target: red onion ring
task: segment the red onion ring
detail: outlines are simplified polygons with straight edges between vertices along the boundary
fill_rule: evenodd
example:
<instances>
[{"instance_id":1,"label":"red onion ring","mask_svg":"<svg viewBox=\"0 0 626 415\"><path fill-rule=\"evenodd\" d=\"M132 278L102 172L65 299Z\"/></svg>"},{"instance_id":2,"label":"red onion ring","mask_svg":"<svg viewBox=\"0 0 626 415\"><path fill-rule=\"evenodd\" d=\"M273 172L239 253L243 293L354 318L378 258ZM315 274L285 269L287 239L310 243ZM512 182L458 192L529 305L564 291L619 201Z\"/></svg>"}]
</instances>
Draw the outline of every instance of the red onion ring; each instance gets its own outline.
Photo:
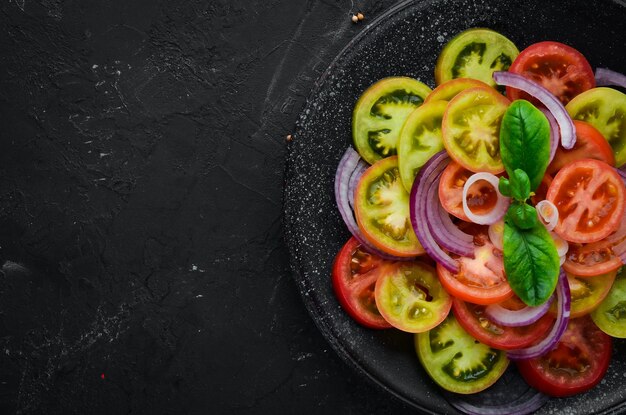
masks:
<instances>
[{"instance_id":1,"label":"red onion ring","mask_svg":"<svg viewBox=\"0 0 626 415\"><path fill-rule=\"evenodd\" d=\"M490 225L497 222L504 217L510 203L510 198L504 197L498 190L499 179L493 174L485 172L480 172L474 174L468 178L464 185L462 199L464 213L471 222L483 225ZM470 188L473 184L481 180L486 181L493 186L497 196L497 201L493 209L486 214L482 215L477 215L472 212L467 203L467 195Z\"/></svg>"},{"instance_id":2,"label":"red onion ring","mask_svg":"<svg viewBox=\"0 0 626 415\"><path fill-rule=\"evenodd\" d=\"M563 269L561 269L558 279L556 290L558 305L557 310L557 318L551 330L545 338L540 342L525 349L513 350L507 352L507 356L512 360L521 360L533 358L541 356L554 349L565 331L569 320L571 304L571 295L567 277Z\"/></svg>"},{"instance_id":3,"label":"red onion ring","mask_svg":"<svg viewBox=\"0 0 626 415\"><path fill-rule=\"evenodd\" d=\"M548 231L552 231L556 226L558 222L559 216L558 210L554 204L548 200L541 200L536 206L536 210L539 217L542 222Z\"/></svg>"},{"instance_id":4,"label":"red onion ring","mask_svg":"<svg viewBox=\"0 0 626 415\"><path fill-rule=\"evenodd\" d=\"M560 101L549 91L534 81L515 73L500 71L493 72L493 78L496 83L500 85L509 86L523 91L529 94L541 102L552 114L556 120L559 126L561 137L561 143L564 149L572 149L576 141L576 132L574 124L571 118Z\"/></svg>"},{"instance_id":5,"label":"red onion ring","mask_svg":"<svg viewBox=\"0 0 626 415\"><path fill-rule=\"evenodd\" d=\"M530 388L523 394L511 402L500 405L485 405L477 406L465 401L457 395L447 394L451 397L447 399L450 404L459 411L469 415L527 415L533 413L544 405L550 398L550 397L535 390Z\"/></svg>"},{"instance_id":6,"label":"red onion ring","mask_svg":"<svg viewBox=\"0 0 626 415\"><path fill-rule=\"evenodd\" d=\"M555 156L558 146L560 138L560 130L557 122L551 112L541 107L540 110L545 115L548 120L550 127L550 155L549 162L552 162Z\"/></svg>"},{"instance_id":7,"label":"red onion ring","mask_svg":"<svg viewBox=\"0 0 626 415\"><path fill-rule=\"evenodd\" d=\"M457 273L459 269L458 262L452 258L445 252L441 248L434 239L429 228L426 214L428 201L427 196L427 191L444 168L449 160L447 153L444 149L432 157L420 170L413 184L411 191L409 200L410 206L410 218L412 226L420 243L429 256L453 273Z\"/></svg>"},{"instance_id":8,"label":"red onion ring","mask_svg":"<svg viewBox=\"0 0 626 415\"><path fill-rule=\"evenodd\" d=\"M334 187L336 203L343 220L351 234L357 239L364 249L373 254L385 259L396 261L401 260L410 260L414 258L403 258L390 255L378 249L374 246L364 237L359 228L354 217L349 201L349 182L352 175L358 167L358 164L361 159L358 153L350 146L340 160L335 177Z\"/></svg>"},{"instance_id":9,"label":"red onion ring","mask_svg":"<svg viewBox=\"0 0 626 415\"><path fill-rule=\"evenodd\" d=\"M510 310L503 307L499 304L493 304L486 307L485 310L486 315L495 323L505 326L514 327L527 326L537 321L547 313L554 299L554 294L544 303L536 307L530 307L528 306L519 310Z\"/></svg>"},{"instance_id":10,"label":"red onion ring","mask_svg":"<svg viewBox=\"0 0 626 415\"><path fill-rule=\"evenodd\" d=\"M438 178L431 184L426 197L428 201L426 205L426 214L428 226L433 237L440 246L449 251L462 256L470 257L474 258L474 251L473 236L465 233L458 229L453 223L448 214L442 207L438 197L438 192L440 177L436 177Z\"/></svg>"},{"instance_id":11,"label":"red onion ring","mask_svg":"<svg viewBox=\"0 0 626 415\"><path fill-rule=\"evenodd\" d=\"M361 159L358 163L355 169L351 175L348 184L348 194L350 207L354 210L354 195L356 187L362 175L369 165Z\"/></svg>"},{"instance_id":12,"label":"red onion ring","mask_svg":"<svg viewBox=\"0 0 626 415\"><path fill-rule=\"evenodd\" d=\"M597 86L616 86L621 87L626 89L626 75L610 70L607 68L596 68L595 75L596 82Z\"/></svg>"}]
</instances>

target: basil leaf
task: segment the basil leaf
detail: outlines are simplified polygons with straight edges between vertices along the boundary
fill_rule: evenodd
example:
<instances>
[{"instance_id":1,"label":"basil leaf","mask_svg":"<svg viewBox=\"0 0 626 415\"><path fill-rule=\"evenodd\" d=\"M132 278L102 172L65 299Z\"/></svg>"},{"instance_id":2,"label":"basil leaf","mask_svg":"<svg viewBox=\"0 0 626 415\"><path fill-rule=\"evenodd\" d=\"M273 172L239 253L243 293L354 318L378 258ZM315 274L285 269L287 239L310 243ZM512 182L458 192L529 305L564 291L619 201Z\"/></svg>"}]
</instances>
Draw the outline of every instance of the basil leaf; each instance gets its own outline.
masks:
<instances>
[{"instance_id":1,"label":"basil leaf","mask_svg":"<svg viewBox=\"0 0 626 415\"><path fill-rule=\"evenodd\" d=\"M507 178L503 177L500 177L499 182L498 189L503 196L507 197L511 197L511 187L510 182Z\"/></svg>"},{"instance_id":2,"label":"basil leaf","mask_svg":"<svg viewBox=\"0 0 626 415\"><path fill-rule=\"evenodd\" d=\"M503 117L500 132L500 144L501 158L510 178L516 169L520 169L526 172L530 181L530 187L533 192L539 186L549 162L550 148L550 128L548 120L543 113L526 100L516 100L509 107Z\"/></svg>"},{"instance_id":3,"label":"basil leaf","mask_svg":"<svg viewBox=\"0 0 626 415\"><path fill-rule=\"evenodd\" d=\"M509 208L507 212L507 218L516 225L519 229L530 229L537 225L538 222L537 215L535 208L527 204L523 203L513 203Z\"/></svg>"},{"instance_id":4,"label":"basil leaf","mask_svg":"<svg viewBox=\"0 0 626 415\"><path fill-rule=\"evenodd\" d=\"M510 285L517 296L529 306L537 306L547 301L555 289L560 268L558 254L554 242L545 227L540 224L530 229L520 229L512 223L505 221L503 254L505 271Z\"/></svg>"},{"instance_id":5,"label":"basil leaf","mask_svg":"<svg viewBox=\"0 0 626 415\"><path fill-rule=\"evenodd\" d=\"M530 195L530 180L526 172L520 169L515 169L510 179L511 187L511 196L515 199L521 202L525 202Z\"/></svg>"}]
</instances>

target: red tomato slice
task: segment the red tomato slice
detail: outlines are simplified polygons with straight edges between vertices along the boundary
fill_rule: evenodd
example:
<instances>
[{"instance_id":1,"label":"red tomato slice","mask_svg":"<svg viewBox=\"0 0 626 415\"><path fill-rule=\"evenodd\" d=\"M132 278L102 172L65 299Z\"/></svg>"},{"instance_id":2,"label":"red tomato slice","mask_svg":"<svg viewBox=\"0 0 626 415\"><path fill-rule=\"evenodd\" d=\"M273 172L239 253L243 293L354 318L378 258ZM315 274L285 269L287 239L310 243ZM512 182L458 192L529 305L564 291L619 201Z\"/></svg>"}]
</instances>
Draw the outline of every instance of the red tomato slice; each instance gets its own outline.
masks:
<instances>
[{"instance_id":1,"label":"red tomato slice","mask_svg":"<svg viewBox=\"0 0 626 415\"><path fill-rule=\"evenodd\" d=\"M439 198L442 205L447 212L458 218L470 222L465 214L463 208L462 198L464 185L468 178L475 173L466 169L456 162L452 160L444 171L441 177L439 187ZM478 181L469 188L467 200L468 205L474 213L480 215L489 212L495 205L497 201L497 195L493 187L484 181Z\"/></svg>"},{"instance_id":2,"label":"red tomato slice","mask_svg":"<svg viewBox=\"0 0 626 415\"><path fill-rule=\"evenodd\" d=\"M509 327L499 325L489 320L484 311L486 306L476 305L471 303L467 303L457 298L453 299L453 312L458 321L467 332L479 341L491 347L503 350L513 350L527 347L531 345L544 337L552 325L554 320L550 315L546 314L536 322L530 325L521 327ZM505 303L511 302L508 299ZM510 307L511 310L516 308Z\"/></svg>"},{"instance_id":3,"label":"red tomato slice","mask_svg":"<svg viewBox=\"0 0 626 415\"><path fill-rule=\"evenodd\" d=\"M474 235L475 250L473 259L465 257L458 258L460 269L457 274L453 274L440 265L437 266L439 278L445 289L453 296L471 303L485 305L498 303L511 297L514 293L507 281L504 271L502 252L493 246L486 235L482 232ZM462 229L467 233L473 233L474 228Z\"/></svg>"},{"instance_id":4,"label":"red tomato slice","mask_svg":"<svg viewBox=\"0 0 626 415\"><path fill-rule=\"evenodd\" d=\"M600 160L612 166L615 166L615 158L611 146L601 133L594 127L590 124L582 121L574 120L574 124L576 128L576 133L577 139L574 147L570 150L566 150L559 146L553 160L546 170L547 173L554 174L563 167L574 161L588 158Z\"/></svg>"},{"instance_id":5,"label":"red tomato slice","mask_svg":"<svg viewBox=\"0 0 626 415\"><path fill-rule=\"evenodd\" d=\"M614 247L626 239L626 221L622 220L620 227L614 234L601 241L589 244L570 244L569 248L563 268L568 272L578 276L587 277L599 275L616 270L623 265L621 260L613 251Z\"/></svg>"},{"instance_id":6,"label":"red tomato slice","mask_svg":"<svg viewBox=\"0 0 626 415\"><path fill-rule=\"evenodd\" d=\"M375 300L375 286L379 276L379 271L391 263L363 250L357 240L353 236L343 247L337 255L332 268L332 283L335 294L341 305L354 320L363 326L375 329L383 329L391 327L378 311Z\"/></svg>"},{"instance_id":7,"label":"red tomato slice","mask_svg":"<svg viewBox=\"0 0 626 415\"><path fill-rule=\"evenodd\" d=\"M612 346L612 339L595 325L589 316L570 320L566 331L554 350L541 357L517 362L518 369L528 384L538 390L551 396L562 397L574 395L588 390L600 382L608 368L611 356Z\"/></svg>"},{"instance_id":8,"label":"red tomato slice","mask_svg":"<svg viewBox=\"0 0 626 415\"><path fill-rule=\"evenodd\" d=\"M558 42L544 41L532 45L522 51L510 66L509 71L520 74L539 83L555 95L564 105L577 95L589 89L594 88L596 84L593 70L584 56L574 48ZM537 100L526 93L507 86L507 96L512 100L525 99L537 104Z\"/></svg>"},{"instance_id":9,"label":"red tomato slice","mask_svg":"<svg viewBox=\"0 0 626 415\"><path fill-rule=\"evenodd\" d=\"M559 212L559 219L554 231L564 239L570 242L585 243L597 242L614 232L621 224L626 206L625 201L626 190L623 181L614 168L601 161L590 159L583 159L571 163L561 169L552 182L547 195L547 199L554 203Z\"/></svg>"}]
</instances>

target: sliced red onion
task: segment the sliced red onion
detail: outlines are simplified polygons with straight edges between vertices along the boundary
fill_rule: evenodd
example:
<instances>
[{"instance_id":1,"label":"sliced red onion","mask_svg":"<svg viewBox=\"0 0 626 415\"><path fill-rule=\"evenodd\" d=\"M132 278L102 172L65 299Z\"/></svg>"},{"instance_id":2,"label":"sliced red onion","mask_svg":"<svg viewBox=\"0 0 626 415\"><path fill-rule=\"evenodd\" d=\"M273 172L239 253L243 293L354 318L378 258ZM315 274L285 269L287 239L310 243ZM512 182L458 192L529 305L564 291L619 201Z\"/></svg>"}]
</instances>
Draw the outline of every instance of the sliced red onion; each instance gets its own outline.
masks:
<instances>
[{"instance_id":1,"label":"sliced red onion","mask_svg":"<svg viewBox=\"0 0 626 415\"><path fill-rule=\"evenodd\" d=\"M375 247L364 237L359 228L354 217L349 201L349 181L360 160L359 154L351 147L349 147L340 161L335 177L334 189L336 202L342 218L351 234L357 239L364 249L373 254L385 259L397 261L398 260L409 260L413 258L403 258L393 256L381 251Z\"/></svg>"},{"instance_id":2,"label":"sliced red onion","mask_svg":"<svg viewBox=\"0 0 626 415\"><path fill-rule=\"evenodd\" d=\"M502 251L503 249L503 243L504 221L500 220L489 226L488 231L488 235L493 245L498 249Z\"/></svg>"},{"instance_id":3,"label":"sliced red onion","mask_svg":"<svg viewBox=\"0 0 626 415\"><path fill-rule=\"evenodd\" d=\"M559 126L557 122L552 113L544 108L539 108L548 120L550 127L550 154L549 163L553 160L557 150L560 138L560 131Z\"/></svg>"},{"instance_id":4,"label":"sliced red onion","mask_svg":"<svg viewBox=\"0 0 626 415\"><path fill-rule=\"evenodd\" d=\"M565 255L559 257L559 265L562 266L566 262L567 258Z\"/></svg>"},{"instance_id":5,"label":"sliced red onion","mask_svg":"<svg viewBox=\"0 0 626 415\"><path fill-rule=\"evenodd\" d=\"M554 294L544 303L536 307L525 306L525 308L518 310L510 310L505 308L499 304L493 304L486 307L485 310L486 315L495 323L500 325L512 327L527 326L537 321L547 313L554 299Z\"/></svg>"},{"instance_id":6,"label":"sliced red onion","mask_svg":"<svg viewBox=\"0 0 626 415\"><path fill-rule=\"evenodd\" d=\"M356 187L362 175L368 167L367 163L361 159L358 163L355 169L351 175L348 184L348 194L350 207L354 210L354 195Z\"/></svg>"},{"instance_id":7,"label":"sliced red onion","mask_svg":"<svg viewBox=\"0 0 626 415\"><path fill-rule=\"evenodd\" d=\"M557 318L551 330L545 338L540 342L527 348L523 349L508 351L507 356L512 360L521 360L533 358L541 356L554 349L565 331L569 320L571 304L571 295L567 277L563 269L561 269L558 279L556 290L558 305L557 310Z\"/></svg>"},{"instance_id":8,"label":"sliced red onion","mask_svg":"<svg viewBox=\"0 0 626 415\"><path fill-rule=\"evenodd\" d=\"M440 177L436 177L438 178L431 184L426 196L427 201L426 208L426 216L429 230L434 239L440 246L449 251L462 256L470 257L474 258L474 251L473 236L467 234L463 232L454 225L448 214L442 207L438 197L438 192Z\"/></svg>"},{"instance_id":9,"label":"sliced red onion","mask_svg":"<svg viewBox=\"0 0 626 415\"><path fill-rule=\"evenodd\" d=\"M463 400L462 395L456 395L447 399L450 404L459 411L469 415L527 415L533 413L544 405L550 398L546 395L539 392L530 387L524 394L510 402L505 403L501 405L482 405L478 406Z\"/></svg>"},{"instance_id":10,"label":"sliced red onion","mask_svg":"<svg viewBox=\"0 0 626 415\"><path fill-rule=\"evenodd\" d=\"M597 86L616 86L621 87L626 89L626 75L610 70L606 68L596 68L595 77Z\"/></svg>"},{"instance_id":11,"label":"sliced red onion","mask_svg":"<svg viewBox=\"0 0 626 415\"><path fill-rule=\"evenodd\" d=\"M564 149L572 149L576 141L576 132L574 124L571 118L558 98L545 88L536 82L516 73L501 71L497 71L493 73L493 78L497 84L512 87L523 91L529 94L541 102L552 114L556 120L559 126L561 137L561 143Z\"/></svg>"},{"instance_id":12,"label":"sliced red onion","mask_svg":"<svg viewBox=\"0 0 626 415\"><path fill-rule=\"evenodd\" d=\"M619 168L616 168L616 171L620 176L625 185L626 185L626 165L623 166Z\"/></svg>"},{"instance_id":13,"label":"sliced red onion","mask_svg":"<svg viewBox=\"0 0 626 415\"><path fill-rule=\"evenodd\" d=\"M469 220L477 224L486 225L490 225L498 221L503 218L510 203L510 199L501 194L498 189L499 179L493 174L485 172L479 172L470 176L464 185L462 197L463 209L465 214ZM477 215L472 212L467 203L467 195L470 188L473 184L482 180L486 181L492 185L497 195L497 201L493 209L486 214L482 215Z\"/></svg>"},{"instance_id":14,"label":"sliced red onion","mask_svg":"<svg viewBox=\"0 0 626 415\"><path fill-rule=\"evenodd\" d=\"M558 222L559 216L558 210L554 204L548 200L541 200L536 206L536 210L538 215L540 219L543 223L548 231L552 231L556 226Z\"/></svg>"},{"instance_id":15,"label":"sliced red onion","mask_svg":"<svg viewBox=\"0 0 626 415\"><path fill-rule=\"evenodd\" d=\"M427 192L449 161L449 157L444 149L432 157L420 170L413 184L410 195L410 218L412 226L418 239L429 256L453 273L457 273L459 269L458 262L452 258L438 245L430 231L426 214L428 201Z\"/></svg>"}]
</instances>

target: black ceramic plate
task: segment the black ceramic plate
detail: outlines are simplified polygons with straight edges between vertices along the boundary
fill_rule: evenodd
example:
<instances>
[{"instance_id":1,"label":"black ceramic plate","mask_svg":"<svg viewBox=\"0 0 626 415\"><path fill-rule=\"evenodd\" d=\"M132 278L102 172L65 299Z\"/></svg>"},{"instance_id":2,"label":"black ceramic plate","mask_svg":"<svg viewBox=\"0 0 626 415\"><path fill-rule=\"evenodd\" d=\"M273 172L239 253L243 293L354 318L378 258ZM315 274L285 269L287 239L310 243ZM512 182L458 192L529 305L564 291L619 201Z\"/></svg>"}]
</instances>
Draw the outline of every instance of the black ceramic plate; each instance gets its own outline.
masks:
<instances>
[{"instance_id":1,"label":"black ceramic plate","mask_svg":"<svg viewBox=\"0 0 626 415\"><path fill-rule=\"evenodd\" d=\"M433 73L436 59L443 45L458 32L471 27L489 27L506 35L521 49L537 41L554 40L569 44L583 53L594 67L600 66L626 73L626 3L622 1L565 1L529 0L510 2L499 0L453 1L402 2L368 25L337 57L319 80L302 113L289 149L286 177L285 206L286 237L290 250L293 273L308 309L320 330L340 356L359 372L392 394L427 413L456 413L445 401L442 391L424 373L413 351L412 336L392 330L382 332L365 329L354 323L340 308L332 292L330 274L334 256L349 237L334 203L333 180L339 159L351 141L351 112L357 99L367 86L384 77L401 75L414 77L434 87ZM567 413L571 414L614 413L626 411L626 341L615 341L615 351L608 374L599 386L586 394L566 399L552 399L539 413ZM506 377L508 392L525 387L515 381L515 373Z\"/></svg>"}]
</instances>

